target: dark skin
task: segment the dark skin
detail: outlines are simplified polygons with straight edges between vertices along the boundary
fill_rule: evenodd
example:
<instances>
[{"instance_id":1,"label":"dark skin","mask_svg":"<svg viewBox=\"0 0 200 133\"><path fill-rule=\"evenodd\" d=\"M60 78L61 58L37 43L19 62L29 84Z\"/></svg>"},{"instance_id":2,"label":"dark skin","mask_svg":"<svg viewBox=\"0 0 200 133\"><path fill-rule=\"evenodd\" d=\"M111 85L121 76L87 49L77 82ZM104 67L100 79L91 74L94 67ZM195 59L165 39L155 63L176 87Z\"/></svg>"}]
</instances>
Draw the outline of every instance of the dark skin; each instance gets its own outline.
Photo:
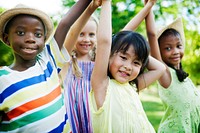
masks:
<instances>
[{"instance_id":1,"label":"dark skin","mask_svg":"<svg viewBox=\"0 0 200 133\"><path fill-rule=\"evenodd\" d=\"M59 48L62 48L65 38L69 30L72 25L82 13L84 11L91 1L92 0L79 0L67 13L62 19L59 24L54 35L55 38L58 44Z\"/></svg>"},{"instance_id":2,"label":"dark skin","mask_svg":"<svg viewBox=\"0 0 200 133\"><path fill-rule=\"evenodd\" d=\"M45 45L45 38L44 27L41 21L41 20L34 16L26 15L19 15L12 19L11 22L10 27L7 34L4 35L4 40L8 46L9 45L12 48L15 59L13 63L10 67L11 69L19 71L23 71L34 65L35 65L37 55L42 51Z\"/></svg>"},{"instance_id":3,"label":"dark skin","mask_svg":"<svg viewBox=\"0 0 200 133\"><path fill-rule=\"evenodd\" d=\"M23 71L29 68L29 67L34 66L36 61L36 57L38 53L40 53L42 50L45 44L44 27L40 19L37 18L37 17L29 16L29 15L23 15L24 17L20 18L20 17L17 17L11 21L13 21L13 24L10 25L8 34L4 34L4 40L13 50L14 51L15 60L14 60L14 63L10 66L10 68L17 71ZM62 48L64 41L66 35L72 25L85 9L89 4L91 2L91 0L79 0L67 13L62 19L60 22L54 35L56 41L56 40L60 49ZM16 35L15 33L16 33L17 27L21 27L22 26L24 28L25 32L23 31L23 33L31 33L32 34L31 37L34 36L34 38L30 38L28 40L25 39L24 40L21 39L22 38L22 36L25 38L25 35L27 35L27 34L21 35L21 31L18 31L18 33L17 36L13 36L13 35ZM38 37L38 33L35 32L36 29L40 27L40 35L42 36ZM36 29L31 29L33 27L33 23L32 22L37 21L36 27L37 27ZM24 48L24 46L23 45L26 43L26 44L28 44L28 42L30 47L27 48L28 47ZM24 20L26 21L26 24L25 25L22 25L24 23ZM34 46L38 46L33 48L33 44L34 44ZM24 20L18 20L23 18ZM24 18L26 16L27 18ZM21 16L20 14L19 16Z\"/></svg>"}]
</instances>

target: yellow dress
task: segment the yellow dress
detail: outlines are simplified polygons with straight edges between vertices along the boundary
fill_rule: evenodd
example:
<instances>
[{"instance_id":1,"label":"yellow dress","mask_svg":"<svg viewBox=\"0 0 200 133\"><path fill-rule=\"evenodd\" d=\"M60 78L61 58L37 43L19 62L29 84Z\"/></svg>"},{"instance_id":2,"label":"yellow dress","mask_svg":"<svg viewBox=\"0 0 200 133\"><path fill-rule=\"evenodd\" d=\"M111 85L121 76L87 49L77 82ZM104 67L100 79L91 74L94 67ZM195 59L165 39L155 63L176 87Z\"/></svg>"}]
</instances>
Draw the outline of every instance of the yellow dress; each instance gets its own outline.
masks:
<instances>
[{"instance_id":1,"label":"yellow dress","mask_svg":"<svg viewBox=\"0 0 200 133\"><path fill-rule=\"evenodd\" d=\"M92 117L92 122L94 133L155 133L155 131L149 121L145 113L138 95L135 88L128 83L122 84L121 84L115 80L111 79L110 78L109 83L107 90L106 97L103 106L97 110L96 104L93 91L90 92L90 106Z\"/></svg>"}]
</instances>

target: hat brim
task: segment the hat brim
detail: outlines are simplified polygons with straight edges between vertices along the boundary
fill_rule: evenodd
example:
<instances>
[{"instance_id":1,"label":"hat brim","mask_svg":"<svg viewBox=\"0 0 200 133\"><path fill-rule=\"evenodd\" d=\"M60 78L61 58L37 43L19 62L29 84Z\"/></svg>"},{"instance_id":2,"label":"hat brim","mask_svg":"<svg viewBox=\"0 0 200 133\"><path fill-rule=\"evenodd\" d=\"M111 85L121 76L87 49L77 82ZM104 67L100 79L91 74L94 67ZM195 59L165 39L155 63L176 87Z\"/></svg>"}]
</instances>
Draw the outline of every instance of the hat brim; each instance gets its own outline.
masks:
<instances>
[{"instance_id":1,"label":"hat brim","mask_svg":"<svg viewBox=\"0 0 200 133\"><path fill-rule=\"evenodd\" d=\"M26 7L28 6L21 5L19 6L17 6L14 8L7 10L0 15L0 39L5 43L3 40L3 35L5 28L6 25L14 16L22 14L32 15L37 17L40 18L44 25L45 26L46 36L45 36L46 38L45 43L48 40L51 35L53 31L53 24L51 18L45 13L44 12L37 9Z\"/></svg>"},{"instance_id":2,"label":"hat brim","mask_svg":"<svg viewBox=\"0 0 200 133\"><path fill-rule=\"evenodd\" d=\"M157 38L159 38L165 30L170 29L174 29L179 32L180 35L184 46L185 44L185 38L183 25L182 20L181 18L178 18L170 24L166 26L159 30L157 34Z\"/></svg>"}]
</instances>

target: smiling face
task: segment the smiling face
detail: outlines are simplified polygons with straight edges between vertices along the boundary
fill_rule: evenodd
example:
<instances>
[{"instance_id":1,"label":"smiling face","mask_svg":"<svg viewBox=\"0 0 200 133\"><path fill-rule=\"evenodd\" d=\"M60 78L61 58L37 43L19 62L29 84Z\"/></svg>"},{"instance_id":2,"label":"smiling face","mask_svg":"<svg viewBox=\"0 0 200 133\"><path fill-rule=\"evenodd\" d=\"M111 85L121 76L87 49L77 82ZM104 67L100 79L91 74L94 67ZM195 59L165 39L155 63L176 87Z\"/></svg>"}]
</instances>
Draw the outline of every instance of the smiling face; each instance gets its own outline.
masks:
<instances>
[{"instance_id":1,"label":"smiling face","mask_svg":"<svg viewBox=\"0 0 200 133\"><path fill-rule=\"evenodd\" d=\"M184 47L181 40L180 35L176 34L169 34L164 36L159 39L160 51L161 52L162 60L167 64L169 64L177 69L180 69L180 66L181 60L184 54Z\"/></svg>"},{"instance_id":2,"label":"smiling face","mask_svg":"<svg viewBox=\"0 0 200 133\"><path fill-rule=\"evenodd\" d=\"M4 36L4 40L13 50L16 62L35 62L36 56L42 51L45 44L44 26L43 25L41 21L41 20L36 17L28 15L19 15L15 17L7 24L10 25L6 27L8 27L6 32L7 32Z\"/></svg>"},{"instance_id":3,"label":"smiling face","mask_svg":"<svg viewBox=\"0 0 200 133\"><path fill-rule=\"evenodd\" d=\"M135 52L133 46L131 45L125 53L121 52L118 52L114 54L113 55L110 59L109 66L109 70L114 79L121 83L125 83L134 80L138 75L142 66L142 62L138 60L138 58L135 54Z\"/></svg>"},{"instance_id":4,"label":"smiling face","mask_svg":"<svg viewBox=\"0 0 200 133\"><path fill-rule=\"evenodd\" d=\"M78 38L75 48L77 55L78 58L82 56L89 56L90 49L91 51L96 43L96 39L97 25L95 21L93 20L89 20L86 24L85 26L81 32Z\"/></svg>"}]
</instances>

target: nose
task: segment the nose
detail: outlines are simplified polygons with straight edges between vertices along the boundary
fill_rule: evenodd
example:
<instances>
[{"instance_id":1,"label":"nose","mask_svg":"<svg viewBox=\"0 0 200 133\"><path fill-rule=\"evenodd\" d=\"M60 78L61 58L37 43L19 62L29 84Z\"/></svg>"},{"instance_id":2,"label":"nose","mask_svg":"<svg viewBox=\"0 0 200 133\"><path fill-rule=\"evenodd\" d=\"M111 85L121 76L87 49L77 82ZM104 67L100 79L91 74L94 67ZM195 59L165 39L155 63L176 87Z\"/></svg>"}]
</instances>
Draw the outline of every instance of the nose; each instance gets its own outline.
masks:
<instances>
[{"instance_id":1,"label":"nose","mask_svg":"<svg viewBox=\"0 0 200 133\"><path fill-rule=\"evenodd\" d=\"M25 40L25 42L30 43L35 43L35 37L33 33L26 33Z\"/></svg>"},{"instance_id":2,"label":"nose","mask_svg":"<svg viewBox=\"0 0 200 133\"><path fill-rule=\"evenodd\" d=\"M179 49L178 48L174 48L173 53L174 54L178 54L179 53Z\"/></svg>"},{"instance_id":3,"label":"nose","mask_svg":"<svg viewBox=\"0 0 200 133\"><path fill-rule=\"evenodd\" d=\"M129 64L128 61L124 66L124 67L127 71L131 71L132 70L132 66L130 62Z\"/></svg>"},{"instance_id":4,"label":"nose","mask_svg":"<svg viewBox=\"0 0 200 133\"><path fill-rule=\"evenodd\" d=\"M89 40L90 40L88 35L87 35L83 37L83 41L85 42L89 42Z\"/></svg>"}]
</instances>

